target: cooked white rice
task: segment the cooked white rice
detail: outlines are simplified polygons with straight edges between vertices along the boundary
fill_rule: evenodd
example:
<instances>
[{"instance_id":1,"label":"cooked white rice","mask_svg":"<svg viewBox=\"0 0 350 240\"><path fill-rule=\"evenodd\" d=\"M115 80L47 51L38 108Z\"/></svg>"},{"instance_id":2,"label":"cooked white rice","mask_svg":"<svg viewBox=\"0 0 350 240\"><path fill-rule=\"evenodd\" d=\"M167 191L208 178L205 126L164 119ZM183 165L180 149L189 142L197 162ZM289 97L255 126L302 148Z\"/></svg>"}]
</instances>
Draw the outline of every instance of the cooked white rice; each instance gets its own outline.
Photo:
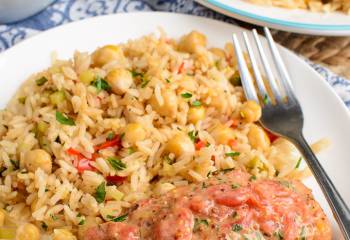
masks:
<instances>
[{"instance_id":1,"label":"cooked white rice","mask_svg":"<svg viewBox=\"0 0 350 240\"><path fill-rule=\"evenodd\" d=\"M9 104L0 114L0 167L1 171L0 186L0 217L5 215L5 227L17 227L29 222L38 227L43 238L64 228L80 239L86 227L110 220L108 216L117 216L125 212L135 202L153 195L162 194L176 187L204 180L214 171L244 167L257 177L301 177L305 175L305 170L296 169L300 155L293 145L281 138L271 143L262 128L241 113L245 105L242 89L237 80L237 70L232 45L227 44L224 49L207 49L205 36L193 31L178 42L163 34L146 36L117 46L108 46L97 50L92 54L76 52L71 60L54 60L51 67L30 77ZM127 80L114 84L107 76L115 69L124 70L124 74L133 71L132 83L121 87ZM50 156L50 168L45 168L46 163L39 154L30 160L27 155L35 149L44 149ZM110 132L122 138L121 145L108 147L96 151L96 147L113 138ZM105 79L112 87L112 91L98 90L97 77ZM66 125L56 119L57 111L74 120L75 125ZM106 181L104 202L98 203L96 192L99 186ZM125 177L121 184L110 184L109 180L111 176ZM116 167L109 161L109 157L120 158L122 166ZM84 170L77 166L90 158L90 167ZM252 136L251 131L254 127L259 129L258 136ZM88 77L94 76L95 84L87 84ZM196 138L196 151L189 135ZM39 87L38 79L48 80ZM34 168L29 166L33 161L37 164ZM72 155L72 149L78 153Z\"/></svg>"}]
</instances>

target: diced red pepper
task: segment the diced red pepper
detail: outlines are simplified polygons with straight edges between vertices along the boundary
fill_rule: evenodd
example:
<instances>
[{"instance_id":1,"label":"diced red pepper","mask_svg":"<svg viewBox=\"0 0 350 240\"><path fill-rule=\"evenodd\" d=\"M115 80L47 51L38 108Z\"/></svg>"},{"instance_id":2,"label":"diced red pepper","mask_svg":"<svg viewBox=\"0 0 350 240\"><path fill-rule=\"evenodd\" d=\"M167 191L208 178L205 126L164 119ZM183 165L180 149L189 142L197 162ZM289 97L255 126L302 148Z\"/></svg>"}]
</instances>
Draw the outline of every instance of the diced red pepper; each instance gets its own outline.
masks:
<instances>
[{"instance_id":1,"label":"diced red pepper","mask_svg":"<svg viewBox=\"0 0 350 240\"><path fill-rule=\"evenodd\" d=\"M113 147L121 145L120 144L120 138L118 134L116 137L111 140L106 141L106 142L96 146L94 148L95 151L100 151L98 150L104 149L109 147Z\"/></svg>"},{"instance_id":2,"label":"diced red pepper","mask_svg":"<svg viewBox=\"0 0 350 240\"><path fill-rule=\"evenodd\" d=\"M235 148L237 145L237 141L234 139L230 139L229 141L228 139L228 144L231 148Z\"/></svg>"},{"instance_id":3,"label":"diced red pepper","mask_svg":"<svg viewBox=\"0 0 350 240\"><path fill-rule=\"evenodd\" d=\"M232 119L232 123L231 126L232 128L236 128L239 124L239 119Z\"/></svg>"},{"instance_id":4,"label":"diced red pepper","mask_svg":"<svg viewBox=\"0 0 350 240\"><path fill-rule=\"evenodd\" d=\"M85 157L78 151L72 148L68 148L70 149L67 149L67 153L70 155L77 156L78 160L84 159Z\"/></svg>"},{"instance_id":5,"label":"diced red pepper","mask_svg":"<svg viewBox=\"0 0 350 240\"><path fill-rule=\"evenodd\" d=\"M180 65L178 70L178 74L182 73L184 69L184 63L183 61Z\"/></svg>"},{"instance_id":6,"label":"diced red pepper","mask_svg":"<svg viewBox=\"0 0 350 240\"><path fill-rule=\"evenodd\" d=\"M91 157L91 160L93 161L97 160L95 159L99 157L99 154L97 153L93 153Z\"/></svg>"},{"instance_id":7,"label":"diced red pepper","mask_svg":"<svg viewBox=\"0 0 350 240\"><path fill-rule=\"evenodd\" d=\"M202 148L206 146L206 142L205 142L201 140L199 140L199 141L195 143L195 148L196 150L200 150Z\"/></svg>"},{"instance_id":8,"label":"diced red pepper","mask_svg":"<svg viewBox=\"0 0 350 240\"><path fill-rule=\"evenodd\" d=\"M119 184L123 183L123 182L127 177L118 176L114 175L116 176L107 176L106 179L107 183L115 185L119 185Z\"/></svg>"},{"instance_id":9,"label":"diced red pepper","mask_svg":"<svg viewBox=\"0 0 350 240\"><path fill-rule=\"evenodd\" d=\"M278 137L278 136L265 129L266 132L269 138L271 143L273 143Z\"/></svg>"}]
</instances>

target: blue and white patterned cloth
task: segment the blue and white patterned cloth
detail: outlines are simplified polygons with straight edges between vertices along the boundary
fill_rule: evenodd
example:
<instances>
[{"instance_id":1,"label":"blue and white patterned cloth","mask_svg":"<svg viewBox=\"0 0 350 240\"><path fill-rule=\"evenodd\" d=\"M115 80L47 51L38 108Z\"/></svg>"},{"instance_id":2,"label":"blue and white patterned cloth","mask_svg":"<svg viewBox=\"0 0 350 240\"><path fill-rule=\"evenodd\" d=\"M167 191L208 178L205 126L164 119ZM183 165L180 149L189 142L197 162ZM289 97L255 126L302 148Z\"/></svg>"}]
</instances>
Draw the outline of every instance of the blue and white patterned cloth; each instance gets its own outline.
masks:
<instances>
[{"instance_id":1,"label":"blue and white patterned cloth","mask_svg":"<svg viewBox=\"0 0 350 240\"><path fill-rule=\"evenodd\" d=\"M56 2L43 11L36 15L22 21L12 24L0 25L0 52L33 35L50 28L70 22L95 16L123 12L146 11L165 11L191 14L220 20L235 24L234 20L204 7L190 0L57 0ZM310 65L323 76L326 80L336 91L350 110L350 81L338 76L321 66L309 62Z\"/></svg>"}]
</instances>

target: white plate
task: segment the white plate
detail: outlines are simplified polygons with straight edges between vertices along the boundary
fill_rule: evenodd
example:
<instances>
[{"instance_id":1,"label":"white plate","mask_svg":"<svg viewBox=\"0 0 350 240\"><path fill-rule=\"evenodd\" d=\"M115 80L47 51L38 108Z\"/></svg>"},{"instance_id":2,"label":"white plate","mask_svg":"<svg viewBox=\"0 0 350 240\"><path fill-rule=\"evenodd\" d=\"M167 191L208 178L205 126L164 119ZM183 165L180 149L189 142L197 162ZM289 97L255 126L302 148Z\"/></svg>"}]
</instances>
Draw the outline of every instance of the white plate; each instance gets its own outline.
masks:
<instances>
[{"instance_id":1,"label":"white plate","mask_svg":"<svg viewBox=\"0 0 350 240\"><path fill-rule=\"evenodd\" d=\"M207 7L226 15L254 24L291 32L318 35L331 35L335 36L350 35L350 16L340 12L324 13L317 13L306 10L294 9L289 9L251 4L245 0L195 0Z\"/></svg>"},{"instance_id":2,"label":"white plate","mask_svg":"<svg viewBox=\"0 0 350 240\"><path fill-rule=\"evenodd\" d=\"M135 38L156 31L160 25L170 36L177 37L193 29L199 30L208 36L209 45L222 46L230 40L232 32L242 32L241 28L217 21L192 16L167 13L133 13L113 15L89 19L55 28L33 37L0 54L0 64L2 84L0 90L0 107L4 107L19 86L30 74L48 67L50 63L50 53L55 50L61 58L70 58L73 54L74 50L91 51L99 46L106 44L124 42L131 38ZM303 108L305 115L305 135L308 140L313 141L326 136L332 140L332 147L319 156L321 162L348 203L350 203L350 189L348 185L349 165L348 136L350 136L350 116L344 104L325 81L311 68L303 61L287 50L281 48L281 53L289 68L295 89ZM313 190L317 200L319 201L334 225L335 232L334 239L339 239L339 234L328 206L315 180L311 177L306 184Z\"/></svg>"}]
</instances>

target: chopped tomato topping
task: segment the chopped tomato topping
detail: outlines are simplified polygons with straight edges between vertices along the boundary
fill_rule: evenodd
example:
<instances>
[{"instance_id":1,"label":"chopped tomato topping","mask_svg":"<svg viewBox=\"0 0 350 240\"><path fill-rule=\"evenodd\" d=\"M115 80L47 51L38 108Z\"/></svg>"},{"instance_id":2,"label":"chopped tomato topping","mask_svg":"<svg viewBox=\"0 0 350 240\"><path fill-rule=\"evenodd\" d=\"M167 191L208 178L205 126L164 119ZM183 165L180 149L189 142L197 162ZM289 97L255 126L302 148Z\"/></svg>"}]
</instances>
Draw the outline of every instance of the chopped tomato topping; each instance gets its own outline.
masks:
<instances>
[{"instance_id":1,"label":"chopped tomato topping","mask_svg":"<svg viewBox=\"0 0 350 240\"><path fill-rule=\"evenodd\" d=\"M196 150L199 150L207 145L206 144L204 141L200 140L196 143L195 142L195 146Z\"/></svg>"},{"instance_id":2,"label":"chopped tomato topping","mask_svg":"<svg viewBox=\"0 0 350 240\"><path fill-rule=\"evenodd\" d=\"M107 183L115 185L118 185L122 183L127 177L117 176L107 176L106 179Z\"/></svg>"},{"instance_id":3,"label":"chopped tomato topping","mask_svg":"<svg viewBox=\"0 0 350 240\"><path fill-rule=\"evenodd\" d=\"M67 149L67 153L70 155L77 156L78 160L84 159L85 158L84 155L83 155L78 151L72 148L68 148L70 149Z\"/></svg>"},{"instance_id":4,"label":"chopped tomato topping","mask_svg":"<svg viewBox=\"0 0 350 240\"><path fill-rule=\"evenodd\" d=\"M99 150L111 147L119 146L120 144L120 138L118 134L116 137L111 140L107 140L106 142L96 146L94 148L95 151L99 151Z\"/></svg>"},{"instance_id":5,"label":"chopped tomato topping","mask_svg":"<svg viewBox=\"0 0 350 240\"><path fill-rule=\"evenodd\" d=\"M178 72L178 74L182 73L184 70L184 62L182 62L179 67Z\"/></svg>"}]
</instances>

